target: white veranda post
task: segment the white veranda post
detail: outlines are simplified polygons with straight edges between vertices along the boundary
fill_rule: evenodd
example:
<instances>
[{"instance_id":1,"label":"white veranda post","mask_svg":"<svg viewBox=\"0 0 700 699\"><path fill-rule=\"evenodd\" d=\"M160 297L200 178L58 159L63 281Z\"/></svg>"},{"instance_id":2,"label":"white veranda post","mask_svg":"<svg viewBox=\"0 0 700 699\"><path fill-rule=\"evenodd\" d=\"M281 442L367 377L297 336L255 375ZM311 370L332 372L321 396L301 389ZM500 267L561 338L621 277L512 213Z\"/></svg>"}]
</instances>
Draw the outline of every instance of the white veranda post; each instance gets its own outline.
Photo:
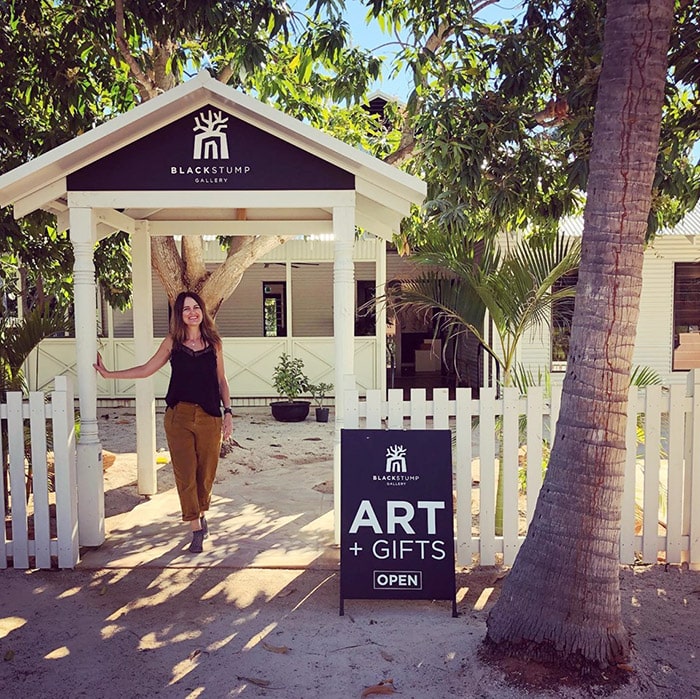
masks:
<instances>
[{"instance_id":1,"label":"white veranda post","mask_svg":"<svg viewBox=\"0 0 700 699\"><path fill-rule=\"evenodd\" d=\"M377 374L377 385L384 396L387 388L387 325L386 321L387 315L385 303L375 305L375 331L377 351ZM374 241L376 250L375 261L375 277L376 281L375 298L385 294L386 280L386 241L377 236Z\"/></svg>"},{"instance_id":2,"label":"white veranda post","mask_svg":"<svg viewBox=\"0 0 700 699\"><path fill-rule=\"evenodd\" d=\"M354 276L353 253L355 226L355 209L352 205L333 208L334 256L334 273L333 277L334 293L335 376L334 491L335 537L338 542L340 533L340 434L344 421L344 390L355 389L354 358L355 351L354 344Z\"/></svg>"},{"instance_id":3,"label":"white veranda post","mask_svg":"<svg viewBox=\"0 0 700 699\"><path fill-rule=\"evenodd\" d=\"M97 350L96 288L93 252L97 238L95 213L91 208L71 207L69 213L71 242L74 250L74 292L77 380L80 416L80 435L77 446L77 476L79 543L84 546L100 546L105 539L104 498L104 484L102 454L102 445L99 439L97 420L97 377L93 367Z\"/></svg>"},{"instance_id":4,"label":"white veranda post","mask_svg":"<svg viewBox=\"0 0 700 699\"><path fill-rule=\"evenodd\" d=\"M135 365L144 364L154 351L152 288L150 242L148 222L135 222L135 233L131 237L132 257L133 296L140 301L133 304ZM138 492L143 495L154 495L157 491L157 475L155 459L156 443L154 381L152 377L135 381L135 400L137 443L137 482Z\"/></svg>"}]
</instances>

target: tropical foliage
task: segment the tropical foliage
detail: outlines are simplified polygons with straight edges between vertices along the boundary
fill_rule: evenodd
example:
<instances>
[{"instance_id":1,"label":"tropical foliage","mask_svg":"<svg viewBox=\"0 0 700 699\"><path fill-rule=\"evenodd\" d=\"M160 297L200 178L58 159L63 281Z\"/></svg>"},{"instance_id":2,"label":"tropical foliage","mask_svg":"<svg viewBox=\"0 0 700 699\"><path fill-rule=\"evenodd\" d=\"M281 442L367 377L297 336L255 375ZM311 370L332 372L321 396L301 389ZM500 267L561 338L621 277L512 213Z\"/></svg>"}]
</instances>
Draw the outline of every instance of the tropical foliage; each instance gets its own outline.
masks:
<instances>
[{"instance_id":1,"label":"tropical foliage","mask_svg":"<svg viewBox=\"0 0 700 699\"><path fill-rule=\"evenodd\" d=\"M378 75L380 61L364 49L350 45L348 24L342 19L342 3L320 0L309 5L308 13L293 11L286 2L236 0L207 3L176 2L155 3L138 0L102 0L79 4L54 3L49 0L12 0L0 2L3 25L0 29L0 92L4 97L0 114L8 127L0 137L1 168L5 171L159 94L203 68L213 73L220 81L253 94L289 113L375 153L387 153L397 145L379 119L358 105L371 80ZM223 241L229 249L226 274L212 275L202 262L201 239L189 236L183 253L169 236L154 240L153 261L170 298L185 287L201 291L214 313L223 298L229 297L247 266L280 239L249 237ZM7 211L2 213L0 251L11 251L22 260L50 260L64 254L67 233L55 229L55 222L40 214L15 222ZM116 234L99 242L94 260L106 300L121 308L130 300L130 259L125 234Z\"/></svg>"},{"instance_id":2,"label":"tropical foliage","mask_svg":"<svg viewBox=\"0 0 700 699\"><path fill-rule=\"evenodd\" d=\"M470 331L501 369L501 381L505 386L513 385L518 344L526 332L539 324L549 322L552 305L558 300L575 294L572 286L554 290L556 281L578 267L581 249L577 240L560 238L548 243L527 238L506 249L498 241L479 246L470 246L455 236L434 237L420 248L417 259L433 268L416 279L403 281L389 290L387 299L397 311L409 306L421 313L433 315L437 326L450 342ZM498 341L491 343L482 323L487 311Z\"/></svg>"},{"instance_id":3,"label":"tropical foliage","mask_svg":"<svg viewBox=\"0 0 700 699\"><path fill-rule=\"evenodd\" d=\"M580 214L588 184L593 119L601 67L605 4L572 0L533 0L523 3L519 16L498 21L485 19L491 1L472 3L467 13L462 6L401 0L372 0L371 11L388 31L401 37L395 65L411 70L415 78L415 88L408 102L408 125L404 125L401 147L393 157L400 161L412 158L410 166L427 178L429 187L428 216L442 227L479 239L510 231L529 229L553 236L561 216ZM671 225L699 200L700 174L692 149L700 137L700 111L697 106L700 71L697 66L698 3L675 3L675 29L671 40L666 96L647 235L651 238L661 225ZM432 231L419 226L405 229L404 241L415 247Z\"/></svg>"},{"instance_id":4,"label":"tropical foliage","mask_svg":"<svg viewBox=\"0 0 700 699\"><path fill-rule=\"evenodd\" d=\"M70 328L64 310L52 310L50 306L46 304L34 308L20 320L4 317L0 321L0 396L4 396L6 391L17 390L24 390L26 386L23 368L25 361L42 340L56 333L62 332Z\"/></svg>"}]
</instances>

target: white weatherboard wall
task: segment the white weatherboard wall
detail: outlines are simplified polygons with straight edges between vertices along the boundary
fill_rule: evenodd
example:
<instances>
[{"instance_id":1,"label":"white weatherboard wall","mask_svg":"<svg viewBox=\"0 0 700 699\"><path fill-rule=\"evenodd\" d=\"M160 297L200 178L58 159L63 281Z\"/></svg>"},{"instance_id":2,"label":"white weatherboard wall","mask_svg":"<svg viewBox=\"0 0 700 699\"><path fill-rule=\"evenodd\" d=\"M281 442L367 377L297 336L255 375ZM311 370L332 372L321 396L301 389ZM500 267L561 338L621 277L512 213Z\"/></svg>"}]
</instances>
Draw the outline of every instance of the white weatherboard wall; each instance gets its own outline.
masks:
<instances>
[{"instance_id":1,"label":"white weatherboard wall","mask_svg":"<svg viewBox=\"0 0 700 699\"><path fill-rule=\"evenodd\" d=\"M652 368L660 375L664 384L684 384L687 378L687 371L672 371L674 270L675 262L700 262L700 244L695 236L666 235L659 236L645 252L643 272L643 283L640 301L640 310L633 364ZM519 361L536 374L538 369L551 369L550 335L548 327L539 327L524 336L519 352ZM552 377L554 384L563 381L564 372L553 372Z\"/></svg>"},{"instance_id":2,"label":"white weatherboard wall","mask_svg":"<svg viewBox=\"0 0 700 699\"><path fill-rule=\"evenodd\" d=\"M274 250L247 271L239 287L220 309L216 322L230 347L227 367L240 396L270 396L268 368L271 362L266 351L291 350L293 341L310 342L317 346L322 339L332 337L332 294L331 287L333 241L317 240L312 241L294 240ZM693 236L667 235L658 237L645 253L638 333L633 363L650 367L660 374L664 384L685 383L687 371L672 371L674 262L700 262L700 245ZM262 337L262 282L287 280L286 263L298 265L291 269L293 308L292 328L295 338L279 339ZM75 377L75 341L70 338L53 338L44 341L27 363L27 374L32 389L41 390L52 382L54 376L64 374ZM102 341L104 360L117 368L134 364L132 313L128 312L107 314L107 327L113 327L112 339ZM524 335L519 351L519 360L536 374L538 370L551 370L549 327L539 327ZM355 367L360 387L378 387L374 377L378 354L365 347L368 342L377 342L375 338L356 338ZM356 241L354 254L356 280L376 279L374 239ZM162 338L167 332L167 300L159 280L153 275L153 317L155 338ZM410 258L387 253L386 280L406 278L419 273ZM317 383L325 373L333 354L329 345L329 356L310 368ZM214 241L207 251L208 264L215 265L225 254ZM134 382L119 382L113 395L125 398L133 395ZM156 395L164 395L169 371L164 370L156 376ZM564 372L553 372L553 383L561 383ZM100 383L100 396L105 397L106 385ZM310 349L311 356L317 356L316 349Z\"/></svg>"},{"instance_id":3,"label":"white weatherboard wall","mask_svg":"<svg viewBox=\"0 0 700 699\"><path fill-rule=\"evenodd\" d=\"M235 400L271 397L275 394L269 382L279 354L284 351L303 358L311 382L333 382L333 240L292 240L270 252L246 271L237 289L222 305L217 315L217 325L224 338L227 371ZM71 338L52 338L43 341L26 366L31 388L40 390L49 385L56 375L67 374L77 381L75 366L75 340ZM130 309L123 312L102 308L102 335L99 348L108 367L122 368L136 364L133 341L133 313ZM287 338L263 338L262 290L263 282L288 281L287 293L292 302L291 332ZM384 369L376 336L355 337L355 370L358 387L362 389L379 387ZM377 279L376 246L385 244L369 237L354 243L354 277L356 281ZM152 271L154 352L168 331L168 305L167 298L157 274ZM98 382L99 399L131 399L135 393L136 381ZM387 280L405 278L417 274L411 259L390 253L387 257ZM206 250L207 266L212 270L226 255L216 241L209 241ZM155 396L165 396L169 374L167 366L154 376Z\"/></svg>"}]
</instances>

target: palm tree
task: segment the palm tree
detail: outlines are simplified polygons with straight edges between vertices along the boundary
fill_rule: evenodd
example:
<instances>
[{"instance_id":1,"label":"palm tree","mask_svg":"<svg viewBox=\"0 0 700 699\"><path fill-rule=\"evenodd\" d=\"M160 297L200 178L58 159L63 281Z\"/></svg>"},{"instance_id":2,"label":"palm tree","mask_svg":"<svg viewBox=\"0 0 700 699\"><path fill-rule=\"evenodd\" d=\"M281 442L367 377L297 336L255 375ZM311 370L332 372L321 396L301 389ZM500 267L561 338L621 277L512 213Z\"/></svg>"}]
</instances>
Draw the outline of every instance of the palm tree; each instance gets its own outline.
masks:
<instances>
[{"instance_id":1,"label":"palm tree","mask_svg":"<svg viewBox=\"0 0 700 699\"><path fill-rule=\"evenodd\" d=\"M622 621L619 582L619 541L624 470L628 387L639 307L644 243L658 149L670 32L674 9L673 0L607 0L603 57L598 89L577 296L559 419L548 469L528 533L487 622L487 641L501 652L531 659L544 659L578 667L605 667L627 662L630 650L629 636Z\"/></svg>"}]
</instances>

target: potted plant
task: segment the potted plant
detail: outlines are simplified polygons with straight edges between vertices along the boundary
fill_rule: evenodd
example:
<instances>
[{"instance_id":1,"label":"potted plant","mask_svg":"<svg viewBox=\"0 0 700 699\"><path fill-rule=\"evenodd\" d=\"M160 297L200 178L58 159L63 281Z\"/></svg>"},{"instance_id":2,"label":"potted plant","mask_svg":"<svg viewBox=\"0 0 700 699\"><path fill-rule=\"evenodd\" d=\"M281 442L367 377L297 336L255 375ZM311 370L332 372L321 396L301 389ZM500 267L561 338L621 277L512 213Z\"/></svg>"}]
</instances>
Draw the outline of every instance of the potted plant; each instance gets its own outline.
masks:
<instances>
[{"instance_id":1,"label":"potted plant","mask_svg":"<svg viewBox=\"0 0 700 699\"><path fill-rule=\"evenodd\" d=\"M312 396L313 400L316 404L316 420L319 422L328 422L329 412L329 408L324 406L324 401L327 393L334 388L332 384L321 382L318 384L309 384L308 389Z\"/></svg>"},{"instance_id":2,"label":"potted plant","mask_svg":"<svg viewBox=\"0 0 700 699\"><path fill-rule=\"evenodd\" d=\"M285 399L270 403L273 416L276 420L286 422L304 421L309 413L310 401L298 400L298 397L308 391L309 381L304 372L304 364L301 358L293 358L285 352L281 355L273 373L272 382L280 397Z\"/></svg>"}]
</instances>

